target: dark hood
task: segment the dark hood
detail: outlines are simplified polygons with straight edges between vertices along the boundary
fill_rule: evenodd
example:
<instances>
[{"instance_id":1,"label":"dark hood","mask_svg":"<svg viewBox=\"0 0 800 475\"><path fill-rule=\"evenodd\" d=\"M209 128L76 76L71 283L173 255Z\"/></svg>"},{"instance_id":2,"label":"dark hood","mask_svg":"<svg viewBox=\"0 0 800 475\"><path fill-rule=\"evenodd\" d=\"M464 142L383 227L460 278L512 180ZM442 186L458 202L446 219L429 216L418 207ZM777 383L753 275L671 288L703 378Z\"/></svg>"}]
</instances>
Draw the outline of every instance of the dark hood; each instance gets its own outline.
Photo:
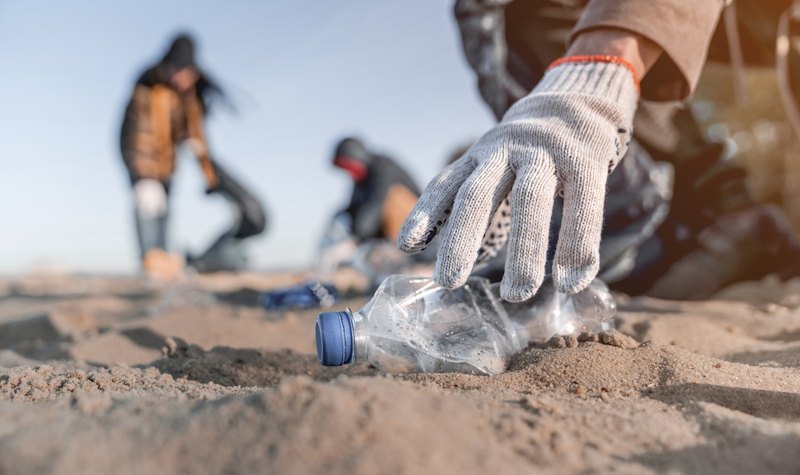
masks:
<instances>
[{"instance_id":1,"label":"dark hood","mask_svg":"<svg viewBox=\"0 0 800 475\"><path fill-rule=\"evenodd\" d=\"M178 69L189 67L197 68L195 60L195 47L194 40L189 35L181 34L175 38L170 48L159 64L166 66L172 66Z\"/></svg>"},{"instance_id":2,"label":"dark hood","mask_svg":"<svg viewBox=\"0 0 800 475\"><path fill-rule=\"evenodd\" d=\"M337 145L334 156L334 162L337 156L344 156L355 160L367 166L371 165L373 158L371 153L369 153L363 143L357 139L353 138L345 138Z\"/></svg>"},{"instance_id":3,"label":"dark hood","mask_svg":"<svg viewBox=\"0 0 800 475\"><path fill-rule=\"evenodd\" d=\"M235 107L223 89L201 68L197 65L194 40L189 34L179 34L173 41L167 52L159 62L145 71L140 77L136 83L150 87L156 84L169 85L169 75L171 69L179 69L185 67L192 67L200 74L195 90L203 105L204 113L208 113L212 102L216 99L222 100L231 110L236 111Z\"/></svg>"}]
</instances>

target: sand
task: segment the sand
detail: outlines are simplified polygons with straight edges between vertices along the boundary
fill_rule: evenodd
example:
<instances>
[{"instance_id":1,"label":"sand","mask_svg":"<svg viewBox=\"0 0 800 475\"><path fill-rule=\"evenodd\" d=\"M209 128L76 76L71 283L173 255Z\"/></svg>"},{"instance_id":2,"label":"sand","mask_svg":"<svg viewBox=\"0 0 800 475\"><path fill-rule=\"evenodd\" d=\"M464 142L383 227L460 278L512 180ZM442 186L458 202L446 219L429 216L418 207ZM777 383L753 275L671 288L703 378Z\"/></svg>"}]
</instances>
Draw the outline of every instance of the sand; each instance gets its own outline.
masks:
<instances>
[{"instance_id":1,"label":"sand","mask_svg":"<svg viewBox=\"0 0 800 475\"><path fill-rule=\"evenodd\" d=\"M707 302L675 302L619 296L618 332L552 340L531 345L515 357L506 373L495 377L453 374L386 375L365 364L342 368L321 368L314 355L313 324L317 311L267 312L255 306L256 292L296 282L300 275L205 275L171 287L132 279L39 275L0 283L0 473L330 473L334 474L455 473L800 473L800 281L781 283L772 279L736 285ZM364 298L337 305L359 308Z\"/></svg>"}]
</instances>

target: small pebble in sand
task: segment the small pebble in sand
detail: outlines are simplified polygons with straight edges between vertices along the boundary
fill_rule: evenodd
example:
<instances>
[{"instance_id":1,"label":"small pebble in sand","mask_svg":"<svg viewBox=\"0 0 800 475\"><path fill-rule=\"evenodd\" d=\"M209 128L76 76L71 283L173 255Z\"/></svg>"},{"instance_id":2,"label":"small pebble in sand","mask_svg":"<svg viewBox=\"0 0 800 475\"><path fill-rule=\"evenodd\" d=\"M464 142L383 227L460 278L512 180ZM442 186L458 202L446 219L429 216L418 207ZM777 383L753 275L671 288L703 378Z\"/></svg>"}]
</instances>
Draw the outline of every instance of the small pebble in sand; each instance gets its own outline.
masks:
<instances>
[{"instance_id":1,"label":"small pebble in sand","mask_svg":"<svg viewBox=\"0 0 800 475\"><path fill-rule=\"evenodd\" d=\"M578 345L578 341L575 336L571 335L566 335L565 337L564 335L564 340L567 347L572 348L576 348Z\"/></svg>"},{"instance_id":2,"label":"small pebble in sand","mask_svg":"<svg viewBox=\"0 0 800 475\"><path fill-rule=\"evenodd\" d=\"M550 338L545 344L545 348L574 348L578 347L579 343L590 342L599 342L609 346L613 346L624 349L633 349L638 348L639 344L634 339L615 330L609 330L597 334L590 332L583 332L577 338L572 335L556 335Z\"/></svg>"},{"instance_id":3,"label":"small pebble in sand","mask_svg":"<svg viewBox=\"0 0 800 475\"><path fill-rule=\"evenodd\" d=\"M169 356L175 354L177 349L177 343L172 337L168 337L164 340L167 346L162 348L162 354L165 356Z\"/></svg>"},{"instance_id":4,"label":"small pebble in sand","mask_svg":"<svg viewBox=\"0 0 800 475\"><path fill-rule=\"evenodd\" d=\"M593 332L582 332L577 338L578 343L579 342L598 342L599 338L597 334Z\"/></svg>"},{"instance_id":5,"label":"small pebble in sand","mask_svg":"<svg viewBox=\"0 0 800 475\"><path fill-rule=\"evenodd\" d=\"M571 335L554 335L548 342L547 340L546 346L552 348L576 348L578 345L578 340L575 336Z\"/></svg>"},{"instance_id":6,"label":"small pebble in sand","mask_svg":"<svg viewBox=\"0 0 800 475\"><path fill-rule=\"evenodd\" d=\"M561 335L555 335L547 342L547 346L553 348L566 348L567 346L564 337Z\"/></svg>"},{"instance_id":7,"label":"small pebble in sand","mask_svg":"<svg viewBox=\"0 0 800 475\"><path fill-rule=\"evenodd\" d=\"M634 349L639 347L638 343L634 339L615 330L609 330L600 333L599 335L600 341L604 344L617 347L624 349Z\"/></svg>"}]
</instances>

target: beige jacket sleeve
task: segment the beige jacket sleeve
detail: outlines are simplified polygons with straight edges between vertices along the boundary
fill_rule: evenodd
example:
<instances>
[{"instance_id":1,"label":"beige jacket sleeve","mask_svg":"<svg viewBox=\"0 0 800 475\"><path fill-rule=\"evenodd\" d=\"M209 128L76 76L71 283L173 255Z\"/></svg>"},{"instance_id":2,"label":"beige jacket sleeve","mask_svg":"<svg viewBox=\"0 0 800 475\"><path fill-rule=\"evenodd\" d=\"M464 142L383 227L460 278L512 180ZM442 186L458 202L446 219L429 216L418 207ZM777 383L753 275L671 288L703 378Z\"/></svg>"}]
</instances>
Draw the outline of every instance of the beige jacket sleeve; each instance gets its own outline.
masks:
<instances>
[{"instance_id":1,"label":"beige jacket sleeve","mask_svg":"<svg viewBox=\"0 0 800 475\"><path fill-rule=\"evenodd\" d=\"M710 41L715 30L725 1L721 0L591 0L586 7L578 23L572 33L570 41L583 32L594 29L611 27L631 31L652 40L663 49L664 53L641 83L643 98L656 101L682 100L689 96L696 85L706 58Z\"/></svg>"}]
</instances>

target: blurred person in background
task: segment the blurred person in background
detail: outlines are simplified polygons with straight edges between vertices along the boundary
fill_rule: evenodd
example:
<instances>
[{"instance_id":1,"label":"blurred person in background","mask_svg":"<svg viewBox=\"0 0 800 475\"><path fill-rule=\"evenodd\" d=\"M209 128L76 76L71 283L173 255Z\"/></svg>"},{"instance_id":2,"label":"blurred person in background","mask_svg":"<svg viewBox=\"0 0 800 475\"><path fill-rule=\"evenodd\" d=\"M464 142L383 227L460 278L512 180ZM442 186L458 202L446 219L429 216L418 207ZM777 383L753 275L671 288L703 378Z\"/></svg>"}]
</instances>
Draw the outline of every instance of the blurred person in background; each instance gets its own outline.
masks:
<instances>
[{"instance_id":1,"label":"blurred person in background","mask_svg":"<svg viewBox=\"0 0 800 475\"><path fill-rule=\"evenodd\" d=\"M145 71L137 81L123 120L120 142L123 161L129 174L133 190L137 231L143 270L150 276L169 278L179 275L184 265L184 257L167 251L168 200L171 180L175 170L178 145L187 144L197 159L206 182L206 192L224 195L234 206L235 214L233 227L221 235L207 251L198 257L187 256L188 263L202 272L240 269L246 264L246 257L240 245L241 240L265 232L266 217L260 204L246 189L229 175L210 155L204 132L204 119L214 98L225 98L225 93L196 64L194 40L186 34L176 37L163 59Z\"/></svg>"},{"instance_id":2,"label":"blurred person in background","mask_svg":"<svg viewBox=\"0 0 800 475\"><path fill-rule=\"evenodd\" d=\"M391 158L369 151L359 139L346 138L337 143L332 161L334 166L344 171L352 178L353 186L349 205L334 216L321 241L316 267L319 276L324 280L333 281L338 270L342 268L353 268L368 281L365 285L359 283L357 293L364 293L374 290L387 275L411 272L410 267L420 262L431 260L429 255L410 258L397 250L396 243L400 227L418 199L420 190L409 174Z\"/></svg>"},{"instance_id":3,"label":"blurred person in background","mask_svg":"<svg viewBox=\"0 0 800 475\"><path fill-rule=\"evenodd\" d=\"M368 151L360 140L353 138L344 138L336 147L332 164L348 173L354 182L349 206L342 213L349 217L351 233L359 241L375 238L396 241L401 224L413 207L420 195L420 190L408 173L391 158Z\"/></svg>"},{"instance_id":4,"label":"blurred person in background","mask_svg":"<svg viewBox=\"0 0 800 475\"><path fill-rule=\"evenodd\" d=\"M777 273L784 278L799 275L800 247L780 209L753 202L745 186L744 171L727 161L723 144L709 142L690 112L678 104L692 93L706 60L729 62L739 71L745 65L768 65L773 62L779 17L785 24L791 0L773 2L706 0L456 0L455 12L468 62L477 74L480 93L500 123L430 183L402 228L398 241L400 249L411 254L425 249L449 218L440 245L434 279L448 289L462 285L477 263L489 262L509 242L507 258L499 263L502 297L513 302L533 297L546 275L551 275L560 292L578 292L598 274L616 288L629 293L681 299L708 297L725 285Z\"/></svg>"}]
</instances>

